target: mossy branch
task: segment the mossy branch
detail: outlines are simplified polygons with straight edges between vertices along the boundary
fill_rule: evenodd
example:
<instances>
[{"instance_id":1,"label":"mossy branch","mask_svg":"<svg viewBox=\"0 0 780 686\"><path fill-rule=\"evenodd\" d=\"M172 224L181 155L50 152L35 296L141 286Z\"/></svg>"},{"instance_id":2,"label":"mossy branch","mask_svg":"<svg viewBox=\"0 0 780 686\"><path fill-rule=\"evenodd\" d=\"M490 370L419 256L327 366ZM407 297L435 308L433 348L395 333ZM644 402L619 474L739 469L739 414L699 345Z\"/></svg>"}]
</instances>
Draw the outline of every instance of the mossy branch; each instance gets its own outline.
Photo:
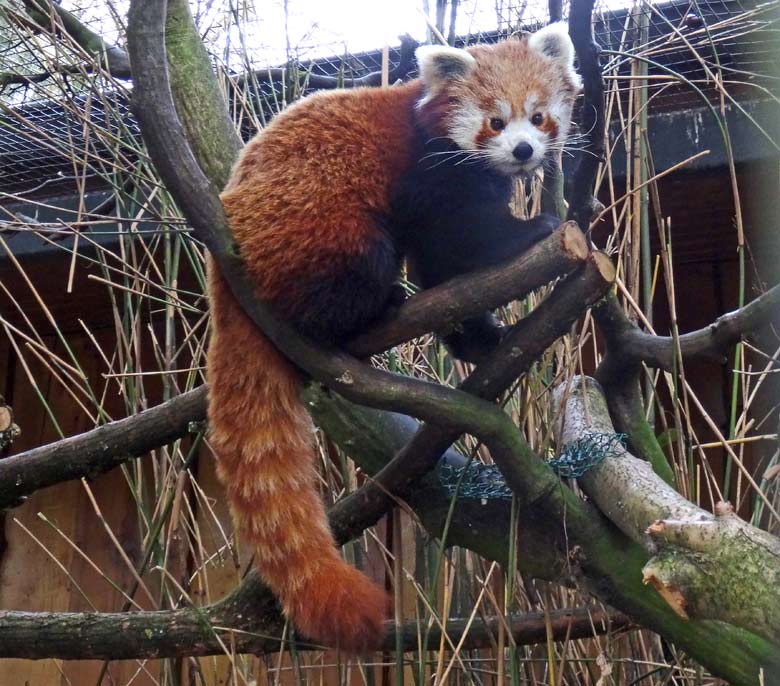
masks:
<instances>
[{"instance_id":1,"label":"mossy branch","mask_svg":"<svg viewBox=\"0 0 780 686\"><path fill-rule=\"evenodd\" d=\"M715 515L701 509L683 497L656 475L645 462L634 457L623 446L616 446L608 456L579 479L580 486L606 516L628 536L648 550L652 555L644 567L644 582L652 584L681 617L723 621L761 636L780 647L780 539L743 521L723 504ZM589 432L614 433L603 391L594 379L578 376L570 386L561 385L555 393L555 404L559 409L559 444L563 445Z\"/></svg>"},{"instance_id":2,"label":"mossy branch","mask_svg":"<svg viewBox=\"0 0 780 686\"><path fill-rule=\"evenodd\" d=\"M224 187L228 180L232 166L243 144L230 117L217 81L212 74L212 65L191 13L190 4L187 0L168 0L165 33L165 40L172 93L177 111L200 167L208 178L219 188ZM202 78L207 73L209 78Z\"/></svg>"},{"instance_id":3,"label":"mossy branch","mask_svg":"<svg viewBox=\"0 0 780 686\"><path fill-rule=\"evenodd\" d=\"M261 654L276 652L286 644L280 640L284 624L267 591L253 577L223 602L199 610L193 608L169 611L128 613L33 613L0 611L0 658L49 659L94 659L105 660L170 658L238 653ZM552 641L574 640L619 631L632 625L626 616L593 607L536 612L509 616L506 620L516 645L532 645L546 641L550 628ZM458 643L462 636L464 650L489 647L498 630L498 618L486 621L454 617L447 621L446 634L452 643ZM399 627L401 646L409 652L418 649L419 625L415 619ZM394 650L398 644L393 630L388 630L383 650ZM435 625L429 635L429 642L437 645L442 634L441 627ZM322 650L321 646L297 640L296 650Z\"/></svg>"}]
</instances>

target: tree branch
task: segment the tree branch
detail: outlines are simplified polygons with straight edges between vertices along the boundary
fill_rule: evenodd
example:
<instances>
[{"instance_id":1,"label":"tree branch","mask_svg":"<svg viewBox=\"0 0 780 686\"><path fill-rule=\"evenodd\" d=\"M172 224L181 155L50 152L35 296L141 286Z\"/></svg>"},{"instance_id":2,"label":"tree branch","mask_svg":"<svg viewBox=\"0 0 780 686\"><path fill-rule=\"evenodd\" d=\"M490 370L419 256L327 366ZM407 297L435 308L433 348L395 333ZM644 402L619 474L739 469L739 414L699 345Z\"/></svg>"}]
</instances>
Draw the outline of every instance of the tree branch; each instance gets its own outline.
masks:
<instances>
[{"instance_id":1,"label":"tree branch","mask_svg":"<svg viewBox=\"0 0 780 686\"><path fill-rule=\"evenodd\" d=\"M639 377L642 363L674 372L677 354L675 340L671 337L658 336L641 331L624 313L615 294L611 294L594 309L594 317L606 339L606 352L596 372L596 378L604 388L612 420L618 431L627 434L631 448L637 455L650 462L656 472L670 485L675 484L674 474L645 416L639 385ZM679 351L684 359L695 357L718 357L733 343L777 319L780 301L780 284L769 290L741 309L723 315L707 327L679 336Z\"/></svg>"},{"instance_id":2,"label":"tree branch","mask_svg":"<svg viewBox=\"0 0 780 686\"><path fill-rule=\"evenodd\" d=\"M340 88L375 87L382 84L382 71L372 72L361 77L351 78L346 79L341 77L315 74L305 70L298 70L297 64L290 67L258 69L248 74L242 74L236 78L235 83L240 89L245 89L249 80L261 83L283 83L290 77L290 73L293 69L300 85L312 90L322 90ZM392 84L407 77L416 67L414 55L416 49L421 44L408 34L400 36L399 61L397 65L389 70L388 82Z\"/></svg>"},{"instance_id":3,"label":"tree branch","mask_svg":"<svg viewBox=\"0 0 780 686\"><path fill-rule=\"evenodd\" d=\"M604 303L594 315L608 340L609 361L605 361L601 377L609 377L623 374L626 370L643 362L649 366L670 371L675 369L676 346L673 337L653 335L642 331L626 317L616 300ZM684 358L709 357L724 361L723 352L743 337L778 319L780 311L780 285L776 285L740 309L724 314L707 326L679 336L680 352Z\"/></svg>"},{"instance_id":4,"label":"tree branch","mask_svg":"<svg viewBox=\"0 0 780 686\"><path fill-rule=\"evenodd\" d=\"M167 62L170 71L171 89L177 113L183 125L199 165L208 178L219 188L223 188L228 181L233 164L243 145L222 96L216 79L202 79L199 75L205 72L212 73L211 61L193 19L188 0L168 0L165 30L165 45L169 58Z\"/></svg>"},{"instance_id":5,"label":"tree branch","mask_svg":"<svg viewBox=\"0 0 780 686\"><path fill-rule=\"evenodd\" d=\"M23 85L42 82L56 74L67 75L79 73L84 70L89 72L89 65L60 65L56 71L47 71L34 74L27 74L16 72L0 72L0 91L7 86L12 85Z\"/></svg>"},{"instance_id":6,"label":"tree branch","mask_svg":"<svg viewBox=\"0 0 780 686\"><path fill-rule=\"evenodd\" d=\"M750 634L721 623L680 620L659 596L641 585L641 570L647 559L643 550L606 523L593 508L579 502L567 488L559 486L551 490L530 509L520 513L524 525L519 540L518 558L522 571L537 562L543 578L554 578L556 574L546 560L538 557L553 550L560 558L562 572L593 580L592 590L642 620L735 684L757 684L758 667L765 669L765 677L772 679L780 674L780 657L775 647ZM508 547L501 539L510 531L509 500L489 500L463 500L455 508L456 517L449 529L449 544L463 545L453 534L460 531L459 515L463 514L462 530L470 532L469 545L489 559L499 549L504 556ZM227 621L231 616L242 622L241 626L222 624L214 628L230 626L244 630L254 620L258 641L268 635L279 636L278 615L273 612L269 594L259 583L257 575L251 572L233 595L221 603L218 617ZM349 440L358 454L370 453L365 444L385 447L388 460L397 445L406 442L406 429L388 441L388 435L396 431L391 424L380 424L374 433L364 433L361 427L374 425L375 418L367 415L363 422L355 422L352 412L388 415L352 405L344 421L356 431ZM137 615L114 614L113 633L104 632L104 640L113 640L122 635L128 617L133 617L134 627L144 626L145 647L153 655L153 645L167 639L165 614L151 613L150 619L164 622L153 626L163 630L155 632L144 619L149 612ZM441 535L450 499L444 494L438 477L432 473L419 492L419 502L440 512L434 516L441 528L429 529L433 535ZM201 621L193 635L172 634L180 642L189 642L191 648L199 647L201 640L211 639L204 620L208 607L194 612ZM5 617L12 621L8 634L16 635L15 619L36 620L32 612L25 617L14 613ZM0 622L0 646L8 645ZM31 642L27 639L19 649L29 651ZM243 636L237 632L227 638L243 640ZM48 646L57 651L58 642L54 640ZM420 514L428 527L428 514ZM730 651L721 650L721 645L729 645ZM193 615L186 615L182 621L190 621ZM472 516L482 510L483 518ZM259 619L266 610L269 616ZM94 642L90 649L100 648Z\"/></svg>"},{"instance_id":7,"label":"tree branch","mask_svg":"<svg viewBox=\"0 0 780 686\"><path fill-rule=\"evenodd\" d=\"M452 469L464 468L468 460L452 449L447 449L436 467L420 478L405 498L432 538L442 538L446 534L446 544L466 547L487 559L507 565L511 524L511 499L505 495L488 494L484 497L458 496L457 507L453 508ZM345 453L352 455L364 474L371 475L371 479L357 491L356 495L378 480L382 470L411 439L420 426L418 422L404 415L362 407L331 394L320 386L310 386L306 394L307 402L329 436ZM548 531L542 522L531 523L523 528L523 534L516 543L520 569L528 576L558 581L567 574L565 551L547 543ZM343 544L359 535L362 530L349 519L350 512L337 504L329 510L329 523L337 541ZM496 492L506 491L499 476L493 474L490 481L496 485ZM485 466L471 465L477 472Z\"/></svg>"},{"instance_id":8,"label":"tree branch","mask_svg":"<svg viewBox=\"0 0 780 686\"><path fill-rule=\"evenodd\" d=\"M0 460L0 510L20 505L25 497L42 488L61 482L84 477L91 478L108 471L132 458L140 457L157 448L187 435L192 422L204 421L206 417L206 387L201 387L133 416L104 425L86 433L18 454Z\"/></svg>"},{"instance_id":9,"label":"tree branch","mask_svg":"<svg viewBox=\"0 0 780 686\"><path fill-rule=\"evenodd\" d=\"M467 318L489 309L494 309L509 302L522 299L534 290L570 272L588 258L589 251L585 237L572 221L564 224L549 237L535 245L525 253L513 261L458 277L441 286L425 290L406 300L389 320L379 323L364 333L360 334L347 345L349 352L358 357L364 357L431 331L446 332Z\"/></svg>"},{"instance_id":10,"label":"tree branch","mask_svg":"<svg viewBox=\"0 0 780 686\"><path fill-rule=\"evenodd\" d=\"M595 199L593 194L598 167L604 157L605 116L604 111L604 84L599 60L601 49L595 42L592 30L592 12L596 0L571 0L569 16L569 33L575 48L583 83L583 101L581 112L580 129L587 139L582 156L574 175L568 213L568 218L575 220L583 231L588 232L593 214Z\"/></svg>"},{"instance_id":11,"label":"tree branch","mask_svg":"<svg viewBox=\"0 0 780 686\"><path fill-rule=\"evenodd\" d=\"M54 27L55 31L60 28L89 55L99 63L104 61L112 76L119 78L129 78L131 74L129 58L126 52L119 47L108 44L101 36L90 29L76 18L73 14L64 9L58 4L49 0L23 0L24 5L30 17L42 27L50 26L55 18Z\"/></svg>"},{"instance_id":12,"label":"tree branch","mask_svg":"<svg viewBox=\"0 0 780 686\"><path fill-rule=\"evenodd\" d=\"M137 613L33 613L0 611L0 658L46 659L97 659L106 660L168 658L190 656L223 655L230 652L256 654L275 652L284 647L278 637L282 635L283 624L277 610L266 595L246 584L233 596L209 608ZM514 615L508 618L509 628L517 645L532 645L546 641L548 619L554 641L582 639L631 628L630 619L619 613L609 614L600 609L575 608L570 609ZM477 619L470 623L467 618L450 618L446 625L446 635L455 644L466 634L463 645L465 650L491 647L491 637L497 636L499 619L495 618L485 621ZM399 627L404 652L418 649L419 622L411 619ZM390 627L381 650L394 651L397 646L394 627ZM442 632L440 626L436 625L430 630L429 643L438 645ZM321 650L322 646L296 641L297 650ZM268 621L268 616L275 616L275 624Z\"/></svg>"}]
</instances>

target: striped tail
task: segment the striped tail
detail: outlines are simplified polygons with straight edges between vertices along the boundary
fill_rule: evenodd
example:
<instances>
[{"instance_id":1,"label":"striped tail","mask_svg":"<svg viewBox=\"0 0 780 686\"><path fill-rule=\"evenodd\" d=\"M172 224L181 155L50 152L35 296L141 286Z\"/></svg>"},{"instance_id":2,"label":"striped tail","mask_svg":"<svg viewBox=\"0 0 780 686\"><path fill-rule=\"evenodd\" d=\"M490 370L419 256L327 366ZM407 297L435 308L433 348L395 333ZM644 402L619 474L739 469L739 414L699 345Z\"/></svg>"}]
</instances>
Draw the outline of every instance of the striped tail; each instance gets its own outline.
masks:
<instances>
[{"instance_id":1,"label":"striped tail","mask_svg":"<svg viewBox=\"0 0 780 686\"><path fill-rule=\"evenodd\" d=\"M212 269L209 277L213 328L208 357L208 373L210 386L209 415L211 443L218 457L218 473L227 491L236 527L255 550L256 565L264 581L278 597L287 616L304 636L320 643L355 653L378 647L383 636L383 622L389 605L387 595L374 583L342 560L328 526L326 512L316 490L315 456L311 421L300 400L300 379L297 371L256 328L240 308L220 276Z\"/></svg>"}]
</instances>

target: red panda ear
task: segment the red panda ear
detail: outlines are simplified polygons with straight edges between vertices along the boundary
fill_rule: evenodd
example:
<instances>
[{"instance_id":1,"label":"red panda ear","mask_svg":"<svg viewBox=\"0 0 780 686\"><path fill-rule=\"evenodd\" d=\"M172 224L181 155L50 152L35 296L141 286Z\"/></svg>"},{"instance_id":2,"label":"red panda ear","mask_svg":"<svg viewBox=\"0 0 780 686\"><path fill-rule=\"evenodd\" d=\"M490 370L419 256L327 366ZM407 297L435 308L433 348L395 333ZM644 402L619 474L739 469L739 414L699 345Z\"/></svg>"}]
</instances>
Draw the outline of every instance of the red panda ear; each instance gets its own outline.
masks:
<instances>
[{"instance_id":1,"label":"red panda ear","mask_svg":"<svg viewBox=\"0 0 780 686\"><path fill-rule=\"evenodd\" d=\"M563 22L555 22L530 35L528 44L530 49L538 52L557 63L563 68L566 75L572 82L577 89L581 88L581 79L574 69L574 58L575 54L574 47L568 33L567 23Z\"/></svg>"},{"instance_id":2,"label":"red panda ear","mask_svg":"<svg viewBox=\"0 0 780 686\"><path fill-rule=\"evenodd\" d=\"M447 46L437 46L427 45L417 48L415 54L418 65L421 80L429 94L439 92L442 88L455 79L466 76L472 71L476 64L474 57L464 50Z\"/></svg>"}]
</instances>

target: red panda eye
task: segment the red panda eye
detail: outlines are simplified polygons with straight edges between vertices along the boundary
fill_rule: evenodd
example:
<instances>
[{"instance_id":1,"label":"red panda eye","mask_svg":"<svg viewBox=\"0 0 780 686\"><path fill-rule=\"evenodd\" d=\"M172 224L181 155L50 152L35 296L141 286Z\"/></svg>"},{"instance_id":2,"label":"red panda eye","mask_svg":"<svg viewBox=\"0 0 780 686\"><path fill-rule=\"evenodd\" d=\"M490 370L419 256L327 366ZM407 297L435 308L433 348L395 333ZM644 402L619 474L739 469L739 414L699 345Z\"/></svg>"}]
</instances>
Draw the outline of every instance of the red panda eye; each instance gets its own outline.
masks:
<instances>
[{"instance_id":1,"label":"red panda eye","mask_svg":"<svg viewBox=\"0 0 780 686\"><path fill-rule=\"evenodd\" d=\"M505 127L505 122L500 118L491 118L489 122L491 129L495 131L502 131Z\"/></svg>"},{"instance_id":2,"label":"red panda eye","mask_svg":"<svg viewBox=\"0 0 780 686\"><path fill-rule=\"evenodd\" d=\"M544 120L544 116L540 113L534 113L531 118L531 122L534 126L538 126L542 124Z\"/></svg>"}]
</instances>

